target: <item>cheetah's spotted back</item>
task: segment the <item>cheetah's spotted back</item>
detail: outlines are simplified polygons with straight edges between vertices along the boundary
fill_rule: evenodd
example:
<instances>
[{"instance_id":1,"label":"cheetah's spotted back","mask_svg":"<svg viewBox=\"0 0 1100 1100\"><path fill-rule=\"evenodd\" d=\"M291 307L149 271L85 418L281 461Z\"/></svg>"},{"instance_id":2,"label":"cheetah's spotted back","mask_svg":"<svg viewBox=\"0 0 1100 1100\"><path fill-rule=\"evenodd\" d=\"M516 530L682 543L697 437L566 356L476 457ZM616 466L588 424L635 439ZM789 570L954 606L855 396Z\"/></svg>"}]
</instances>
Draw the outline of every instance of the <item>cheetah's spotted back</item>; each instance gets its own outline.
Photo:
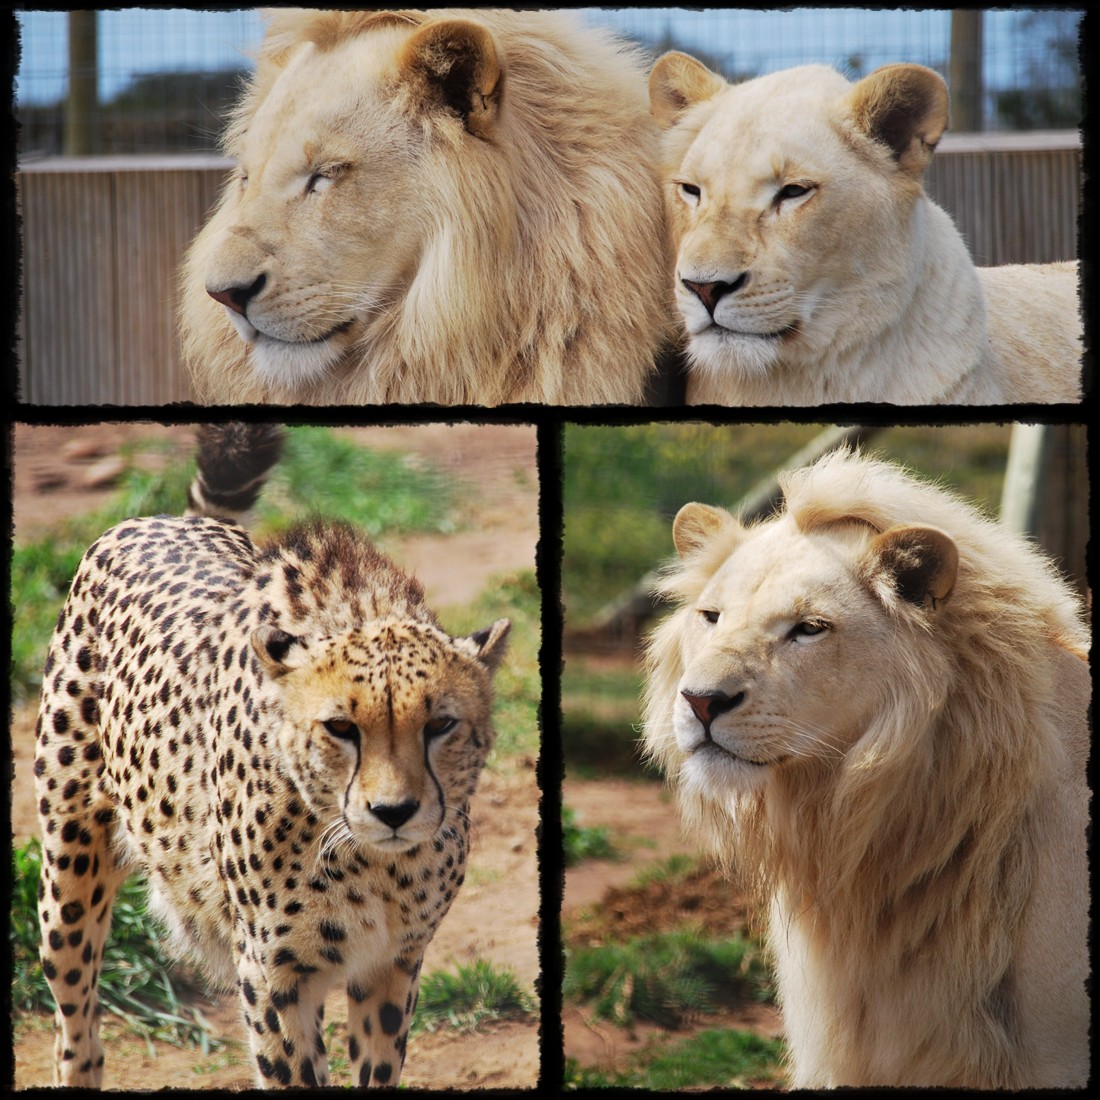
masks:
<instances>
[{"instance_id":1,"label":"cheetah's spotted back","mask_svg":"<svg viewBox=\"0 0 1100 1100\"><path fill-rule=\"evenodd\" d=\"M304 524L261 549L236 525L202 517L128 520L105 535L85 554L59 622L46 665L35 771L45 838L42 889L43 964L59 1006L58 1079L62 1084L99 1085L103 1073L95 990L115 892L131 868L142 869L177 941L196 954L214 979L238 989L261 1083L312 1084L329 1080L320 1026L325 994L340 981L348 985L350 1071L360 1085L397 1083L424 950L463 881L470 800L492 741L491 678L504 650L506 620L468 638L450 638L424 603L422 589L346 525Z\"/></svg>"}]
</instances>

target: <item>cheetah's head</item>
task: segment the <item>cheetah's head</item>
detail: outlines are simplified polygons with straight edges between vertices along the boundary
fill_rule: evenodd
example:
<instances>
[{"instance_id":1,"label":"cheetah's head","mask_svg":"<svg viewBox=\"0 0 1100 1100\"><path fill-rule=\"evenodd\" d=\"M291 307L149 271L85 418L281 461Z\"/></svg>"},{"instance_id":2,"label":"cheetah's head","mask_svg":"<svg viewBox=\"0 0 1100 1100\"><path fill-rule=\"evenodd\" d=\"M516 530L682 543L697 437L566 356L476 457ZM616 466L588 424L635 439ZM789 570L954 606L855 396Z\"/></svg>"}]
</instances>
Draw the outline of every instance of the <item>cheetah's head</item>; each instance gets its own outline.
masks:
<instances>
[{"instance_id":1,"label":"cheetah's head","mask_svg":"<svg viewBox=\"0 0 1100 1100\"><path fill-rule=\"evenodd\" d=\"M315 815L333 830L330 841L348 840L388 852L404 851L433 837L446 820L464 812L495 736L491 723L492 677L504 653L510 623L505 619L467 637L453 638L429 623L406 620L383 620L336 636L295 636L273 626L260 627L251 639L261 666L277 687L281 717L278 739L281 760Z\"/></svg>"}]
</instances>

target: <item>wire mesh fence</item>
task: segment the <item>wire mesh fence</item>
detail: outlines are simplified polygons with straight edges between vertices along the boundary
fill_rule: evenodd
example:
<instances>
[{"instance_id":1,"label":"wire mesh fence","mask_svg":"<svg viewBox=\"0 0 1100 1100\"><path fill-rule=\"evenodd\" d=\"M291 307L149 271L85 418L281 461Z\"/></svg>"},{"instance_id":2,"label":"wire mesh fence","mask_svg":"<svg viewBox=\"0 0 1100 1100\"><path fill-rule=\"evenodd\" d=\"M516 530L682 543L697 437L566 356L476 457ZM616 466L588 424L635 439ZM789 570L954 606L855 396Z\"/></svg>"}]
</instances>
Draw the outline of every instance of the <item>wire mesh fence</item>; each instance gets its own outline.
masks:
<instances>
[{"instance_id":1,"label":"wire mesh fence","mask_svg":"<svg viewBox=\"0 0 1100 1100\"><path fill-rule=\"evenodd\" d=\"M887 62L906 61L933 66L953 81L957 110L967 89L973 88L976 101L973 128L989 130L1077 128L1081 113L1081 78L1078 52L1081 12L1072 10L1005 10L956 13L946 10L795 9L782 11L732 9L623 8L582 10L587 22L611 27L653 53L676 47L694 55L731 78L743 78L807 62L830 63L856 78ZM18 16L22 50L15 92L23 157L67 152L142 153L217 149L217 136L263 34L262 19L253 11L200 11L181 9L128 9L91 12L23 11ZM952 59L967 63L952 69Z\"/></svg>"}]
</instances>

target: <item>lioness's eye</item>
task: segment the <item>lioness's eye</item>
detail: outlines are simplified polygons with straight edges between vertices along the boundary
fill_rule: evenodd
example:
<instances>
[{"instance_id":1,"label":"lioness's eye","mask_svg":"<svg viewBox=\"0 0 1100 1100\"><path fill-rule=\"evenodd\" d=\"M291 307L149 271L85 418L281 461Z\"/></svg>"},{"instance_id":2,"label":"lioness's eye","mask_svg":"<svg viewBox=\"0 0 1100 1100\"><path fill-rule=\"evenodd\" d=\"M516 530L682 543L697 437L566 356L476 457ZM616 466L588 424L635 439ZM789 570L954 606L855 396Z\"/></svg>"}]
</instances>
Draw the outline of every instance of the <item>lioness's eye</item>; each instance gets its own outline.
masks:
<instances>
[{"instance_id":1,"label":"lioness's eye","mask_svg":"<svg viewBox=\"0 0 1100 1100\"><path fill-rule=\"evenodd\" d=\"M339 739L350 740L357 739L359 732L357 725L352 721L345 719L331 719L323 722L324 727L328 733Z\"/></svg>"},{"instance_id":2,"label":"lioness's eye","mask_svg":"<svg viewBox=\"0 0 1100 1100\"><path fill-rule=\"evenodd\" d=\"M452 730L458 723L457 719L450 717L443 716L428 721L425 725L425 733L430 738L439 737Z\"/></svg>"},{"instance_id":3,"label":"lioness's eye","mask_svg":"<svg viewBox=\"0 0 1100 1100\"><path fill-rule=\"evenodd\" d=\"M688 202L693 204L697 202L701 195L701 189L696 185L686 182L680 182L679 186L681 195Z\"/></svg>"},{"instance_id":4,"label":"lioness's eye","mask_svg":"<svg viewBox=\"0 0 1100 1100\"><path fill-rule=\"evenodd\" d=\"M789 183L782 187L777 194L777 201L781 201L800 197L808 193L812 188L805 185L794 183Z\"/></svg>"},{"instance_id":5,"label":"lioness's eye","mask_svg":"<svg viewBox=\"0 0 1100 1100\"><path fill-rule=\"evenodd\" d=\"M323 192L329 188L334 182L332 177L319 173L315 173L309 177L306 190L307 194L318 194Z\"/></svg>"},{"instance_id":6,"label":"lioness's eye","mask_svg":"<svg viewBox=\"0 0 1100 1100\"><path fill-rule=\"evenodd\" d=\"M789 632L790 639L796 639L800 637L812 637L823 633L828 630L828 624L820 620L805 620L794 625Z\"/></svg>"},{"instance_id":7,"label":"lioness's eye","mask_svg":"<svg viewBox=\"0 0 1100 1100\"><path fill-rule=\"evenodd\" d=\"M710 609L700 609L700 614L705 621L710 624L714 624L717 623L720 617L720 612Z\"/></svg>"}]
</instances>

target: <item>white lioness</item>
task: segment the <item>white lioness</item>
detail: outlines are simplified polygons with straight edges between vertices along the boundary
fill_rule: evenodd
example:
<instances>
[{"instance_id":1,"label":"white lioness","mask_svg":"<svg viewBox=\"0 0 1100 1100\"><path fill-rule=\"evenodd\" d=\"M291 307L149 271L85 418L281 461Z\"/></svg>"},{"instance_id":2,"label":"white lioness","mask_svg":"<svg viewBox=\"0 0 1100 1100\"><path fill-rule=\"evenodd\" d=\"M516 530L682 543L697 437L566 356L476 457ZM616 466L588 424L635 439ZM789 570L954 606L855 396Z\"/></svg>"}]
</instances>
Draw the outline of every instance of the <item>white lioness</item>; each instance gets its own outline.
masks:
<instances>
[{"instance_id":1,"label":"white lioness","mask_svg":"<svg viewBox=\"0 0 1100 1100\"><path fill-rule=\"evenodd\" d=\"M844 452L785 476L785 511L751 528L720 509L689 503L677 515L672 535L680 557L663 586L680 607L657 628L650 643L645 745L678 790L687 823L754 883L771 906L767 938L775 959L793 1086L1081 1086L1088 1077L1087 715L1091 687L1078 600L1038 550L943 491L920 483L895 467Z\"/></svg>"},{"instance_id":2,"label":"white lioness","mask_svg":"<svg viewBox=\"0 0 1100 1100\"><path fill-rule=\"evenodd\" d=\"M637 54L603 31L584 27L573 13L452 10L417 12L279 10L273 11L255 74L224 140L239 166L213 216L190 250L184 276L181 337L196 387L203 401L301 403L640 403L658 351L674 329L665 269L663 200L657 165L659 132L647 109L644 66Z\"/></svg>"},{"instance_id":3,"label":"white lioness","mask_svg":"<svg viewBox=\"0 0 1100 1100\"><path fill-rule=\"evenodd\" d=\"M670 52L657 61L650 78L651 110L666 133L664 152L667 205L676 249L675 294L689 340L690 403L805 405L838 401L909 403L1077 402L1081 395L1081 332L1075 263L976 269L950 217L924 194L920 178L948 122L948 90L937 73L917 65L890 65L853 84L833 69L813 65L778 72L732 86L687 55Z\"/></svg>"}]
</instances>

